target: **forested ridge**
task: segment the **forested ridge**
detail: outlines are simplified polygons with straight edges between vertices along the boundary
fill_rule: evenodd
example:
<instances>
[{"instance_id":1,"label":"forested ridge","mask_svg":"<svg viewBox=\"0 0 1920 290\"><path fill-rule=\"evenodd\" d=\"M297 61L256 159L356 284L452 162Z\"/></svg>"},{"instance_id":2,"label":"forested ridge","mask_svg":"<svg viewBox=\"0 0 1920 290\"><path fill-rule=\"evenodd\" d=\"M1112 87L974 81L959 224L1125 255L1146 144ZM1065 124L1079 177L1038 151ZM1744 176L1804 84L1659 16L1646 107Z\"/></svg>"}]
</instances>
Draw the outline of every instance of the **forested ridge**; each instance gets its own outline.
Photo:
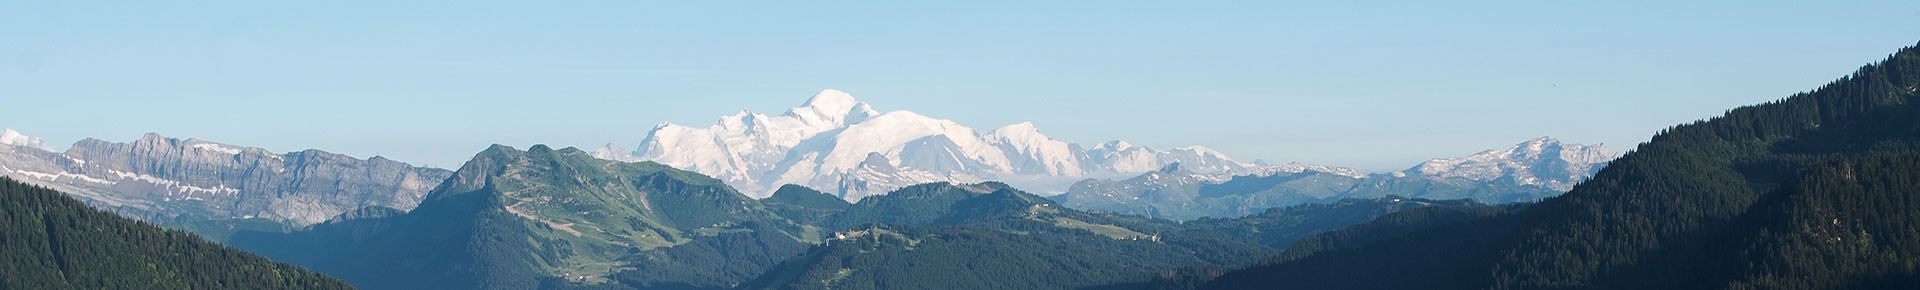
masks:
<instances>
[{"instance_id":1,"label":"forested ridge","mask_svg":"<svg viewBox=\"0 0 1920 290\"><path fill-rule=\"evenodd\" d=\"M770 219L699 223L689 229L699 233L669 246L610 253L612 269L592 275L564 268L556 274L549 265L581 256L573 240L571 232L512 213L511 189L497 176L539 176L534 187L574 196L615 196L594 193L608 187L585 181L641 179L648 195L738 194L725 190L709 190L705 177L654 179L662 174L683 175L688 173L662 168L625 172L603 170L623 166L588 162L578 166L492 168L500 164L567 164L586 161L569 149L547 150L537 147L525 152L496 148L483 153L418 209L404 214L384 209L356 210L326 223L291 233L242 233L235 236L236 245L324 270L367 288L550 289L720 289L724 288L945 289L1013 288L1030 289L1102 287L1135 289L1153 280L1153 273L1187 267L1234 268L1266 260L1297 239L1410 208L1477 205L1466 200L1434 200L1394 197L1359 199L1275 209L1254 216L1183 223L1137 216L1075 210L997 182L974 184L932 183L912 186L852 204L801 186L784 187L770 199L726 202L744 210L764 206L773 215ZM595 207L573 207L569 211L609 212ZM614 219L646 213L611 211ZM693 210L686 207L654 207L659 210Z\"/></svg>"},{"instance_id":2,"label":"forested ridge","mask_svg":"<svg viewBox=\"0 0 1920 290\"><path fill-rule=\"evenodd\" d=\"M1242 266L1276 253L1267 247L1200 227L1188 227L1170 221L1062 208L1059 203L994 182L975 184L932 183L912 186L884 195L869 196L830 219L832 223L853 224L826 242L780 264L760 277L741 286L746 289L1069 289L1089 287L1127 287L1148 281L1151 272L1195 265Z\"/></svg>"},{"instance_id":3,"label":"forested ridge","mask_svg":"<svg viewBox=\"0 0 1920 290\"><path fill-rule=\"evenodd\" d=\"M0 289L352 289L345 282L287 264L271 261L259 256L207 241L183 231L163 229L153 225L92 208L60 192L0 177L0 221L5 227L0 236Z\"/></svg>"},{"instance_id":4,"label":"forested ridge","mask_svg":"<svg viewBox=\"0 0 1920 290\"><path fill-rule=\"evenodd\" d=\"M1296 240L1409 209L1490 207L1467 200L1431 200L1393 196L1368 199L1346 199L1327 204L1313 204L1271 209L1255 216L1227 219L1208 218L1184 223L1136 216L1061 208L1058 202L1025 193L998 182L966 185L940 183L916 185L884 195L868 197L833 218L841 223L856 224L827 242L781 264L741 288L800 289L1136 289L1164 283L1154 273L1205 271L1240 267L1271 258ZM1346 243L1339 239L1322 244Z\"/></svg>"},{"instance_id":5,"label":"forested ridge","mask_svg":"<svg viewBox=\"0 0 1920 290\"><path fill-rule=\"evenodd\" d=\"M1566 194L1514 212L1458 223L1439 225L1354 248L1333 250L1229 273L1201 287L1212 289L1276 288L1307 289L1814 289L1911 287L1920 281L1920 185L1920 93L1920 51L1910 46L1879 62L1817 89L1772 102L1730 110L1723 116L1668 128Z\"/></svg>"},{"instance_id":6,"label":"forested ridge","mask_svg":"<svg viewBox=\"0 0 1920 290\"><path fill-rule=\"evenodd\" d=\"M415 210L402 214L371 214L365 218L337 220L290 233L242 232L231 240L238 247L326 271L368 289L568 289L625 289L642 288L703 289L726 288L757 275L772 264L805 250L808 228L780 217L758 202L710 178L650 162L622 163L591 158L577 149L535 145L524 151L496 145L478 154L438 188Z\"/></svg>"},{"instance_id":7,"label":"forested ridge","mask_svg":"<svg viewBox=\"0 0 1920 290\"><path fill-rule=\"evenodd\" d=\"M1350 198L1324 204L1308 204L1286 207L1272 208L1258 214L1245 217L1228 219L1204 218L1186 222L1186 226L1213 230L1244 240L1257 242L1277 249L1287 249L1297 241L1399 212L1430 207L1443 209L1460 208L1477 208L1486 206L1470 199L1438 200L1390 196L1366 199Z\"/></svg>"}]
</instances>

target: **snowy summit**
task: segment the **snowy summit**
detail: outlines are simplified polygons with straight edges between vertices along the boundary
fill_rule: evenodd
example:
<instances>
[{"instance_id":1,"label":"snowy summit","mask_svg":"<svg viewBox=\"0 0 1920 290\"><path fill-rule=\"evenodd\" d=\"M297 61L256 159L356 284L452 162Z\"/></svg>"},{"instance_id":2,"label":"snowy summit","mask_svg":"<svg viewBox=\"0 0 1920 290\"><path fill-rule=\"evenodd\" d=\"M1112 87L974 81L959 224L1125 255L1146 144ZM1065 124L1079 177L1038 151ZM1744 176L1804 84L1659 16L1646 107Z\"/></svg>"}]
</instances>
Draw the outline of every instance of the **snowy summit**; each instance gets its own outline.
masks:
<instances>
[{"instance_id":1,"label":"snowy summit","mask_svg":"<svg viewBox=\"0 0 1920 290\"><path fill-rule=\"evenodd\" d=\"M612 144L593 153L599 158L626 161L653 161L715 177L751 196L764 198L783 184L797 184L836 194L849 201L918 183L947 181L956 182L1002 181L1040 193L1061 193L1074 182L1084 178L1135 175L1178 162L1193 171L1222 171L1246 169L1254 165L1234 161L1223 154L1196 145L1164 152L1115 140L1090 149L1048 137L1031 122L1013 124L985 132L950 121L902 110L882 112L844 92L830 89L819 92L797 107L775 117L743 110L704 128L662 123L649 132L631 152Z\"/></svg>"},{"instance_id":2,"label":"snowy summit","mask_svg":"<svg viewBox=\"0 0 1920 290\"><path fill-rule=\"evenodd\" d=\"M1576 184L1593 174L1615 158L1603 145L1588 145L1565 143L1551 137L1538 137L1502 150L1489 150L1463 157L1433 159L1398 173L1403 175L1453 177L1458 177L1476 180L1503 181L1520 185L1535 185L1562 191L1568 191Z\"/></svg>"},{"instance_id":3,"label":"snowy summit","mask_svg":"<svg viewBox=\"0 0 1920 290\"><path fill-rule=\"evenodd\" d=\"M0 144L32 148L55 153L57 149L51 146L42 139L25 135L11 129L0 129Z\"/></svg>"}]
</instances>

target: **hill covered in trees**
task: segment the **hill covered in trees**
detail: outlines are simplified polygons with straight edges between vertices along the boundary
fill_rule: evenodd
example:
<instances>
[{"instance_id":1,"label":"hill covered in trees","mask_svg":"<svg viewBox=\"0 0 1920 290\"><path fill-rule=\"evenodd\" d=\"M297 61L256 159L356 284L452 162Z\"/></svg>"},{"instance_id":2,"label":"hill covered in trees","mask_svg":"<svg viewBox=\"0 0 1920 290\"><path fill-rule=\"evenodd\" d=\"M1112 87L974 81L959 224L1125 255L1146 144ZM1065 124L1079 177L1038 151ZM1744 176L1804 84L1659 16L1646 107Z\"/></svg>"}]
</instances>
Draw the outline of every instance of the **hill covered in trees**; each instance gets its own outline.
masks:
<instances>
[{"instance_id":1,"label":"hill covered in trees","mask_svg":"<svg viewBox=\"0 0 1920 290\"><path fill-rule=\"evenodd\" d=\"M1398 195L1367 199L1349 198L1326 204L1308 204L1279 208L1273 208L1259 214L1240 218L1226 219L1204 218L1184 223L1186 226L1210 229L1244 240L1255 242L1278 249L1286 249L1296 241L1330 231L1338 230L1398 212L1414 209L1430 207L1453 208L1486 206L1477 202L1465 199L1453 200L1438 200L1409 198Z\"/></svg>"},{"instance_id":2,"label":"hill covered in trees","mask_svg":"<svg viewBox=\"0 0 1920 290\"><path fill-rule=\"evenodd\" d=\"M420 289L424 288L487 289L673 287L684 288L726 288L750 278L783 259L805 250L809 240L817 240L822 230L785 219L756 200L739 193L712 178L650 162L626 163L596 159L574 148L554 149L539 144L524 151L496 145L476 155L414 210L401 215L377 214L362 218L341 218L292 233L241 232L230 240L236 246L326 272L368 289Z\"/></svg>"},{"instance_id":3,"label":"hill covered in trees","mask_svg":"<svg viewBox=\"0 0 1920 290\"><path fill-rule=\"evenodd\" d=\"M62 193L0 177L0 218L0 261L0 289L351 289L345 282L287 264L276 262L229 247L206 241L186 232L165 229L92 208Z\"/></svg>"},{"instance_id":4,"label":"hill covered in trees","mask_svg":"<svg viewBox=\"0 0 1920 290\"><path fill-rule=\"evenodd\" d=\"M1274 209L1258 215L1232 219L1205 219L1183 223L1130 215L1082 211L1061 207L1059 203L993 182L967 185L939 183L918 185L862 200L834 218L837 223L854 225L804 254L789 260L741 288L754 289L1061 289L1099 288L1124 289L1146 287L1155 273L1187 268L1219 269L1242 266L1268 259L1296 239L1370 220L1383 215L1409 209L1437 207L1486 207L1466 200L1441 201L1396 197L1342 200L1331 204L1316 204Z\"/></svg>"},{"instance_id":5,"label":"hill covered in trees","mask_svg":"<svg viewBox=\"0 0 1920 290\"><path fill-rule=\"evenodd\" d=\"M1067 209L1050 200L1014 189L1004 184L990 182L978 184L931 183L907 187L888 194L867 197L831 219L831 224L854 225L804 254L789 260L741 288L759 289L1065 289L1145 282L1152 271L1199 265L1233 266L1247 264L1276 253L1269 248L1203 228L1190 228L1170 221Z\"/></svg>"},{"instance_id":6,"label":"hill covered in trees","mask_svg":"<svg viewBox=\"0 0 1920 290\"><path fill-rule=\"evenodd\" d=\"M1920 49L1909 47L1833 83L1777 101L1730 110L1722 116L1666 129L1565 195L1523 208L1457 223L1427 223L1400 230L1405 233L1346 249L1330 249L1228 273L1199 287L1206 289L1270 288L1277 286L1307 289L1819 289L1913 287L1920 280L1920 209L1920 110Z\"/></svg>"}]
</instances>

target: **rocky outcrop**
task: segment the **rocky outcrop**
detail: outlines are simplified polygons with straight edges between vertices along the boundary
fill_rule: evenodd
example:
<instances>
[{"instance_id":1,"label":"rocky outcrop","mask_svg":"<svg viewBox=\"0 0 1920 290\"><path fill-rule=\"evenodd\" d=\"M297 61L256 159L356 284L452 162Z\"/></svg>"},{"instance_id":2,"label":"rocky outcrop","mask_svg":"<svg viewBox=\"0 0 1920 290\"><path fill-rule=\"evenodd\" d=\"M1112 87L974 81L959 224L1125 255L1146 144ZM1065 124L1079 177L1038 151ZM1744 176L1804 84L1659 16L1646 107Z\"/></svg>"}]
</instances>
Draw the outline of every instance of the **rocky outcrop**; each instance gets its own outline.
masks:
<instances>
[{"instance_id":1,"label":"rocky outcrop","mask_svg":"<svg viewBox=\"0 0 1920 290\"><path fill-rule=\"evenodd\" d=\"M259 148L228 145L195 139L180 140L150 133L130 143L115 143L91 138L80 141L62 154L25 146L0 145L0 174L69 192L95 206L116 211L124 215L160 223L200 219L265 218L297 226L317 223L352 210L372 206L410 210L435 186L451 174L448 170L420 167L379 157L363 159L316 150L278 154Z\"/></svg>"}]
</instances>

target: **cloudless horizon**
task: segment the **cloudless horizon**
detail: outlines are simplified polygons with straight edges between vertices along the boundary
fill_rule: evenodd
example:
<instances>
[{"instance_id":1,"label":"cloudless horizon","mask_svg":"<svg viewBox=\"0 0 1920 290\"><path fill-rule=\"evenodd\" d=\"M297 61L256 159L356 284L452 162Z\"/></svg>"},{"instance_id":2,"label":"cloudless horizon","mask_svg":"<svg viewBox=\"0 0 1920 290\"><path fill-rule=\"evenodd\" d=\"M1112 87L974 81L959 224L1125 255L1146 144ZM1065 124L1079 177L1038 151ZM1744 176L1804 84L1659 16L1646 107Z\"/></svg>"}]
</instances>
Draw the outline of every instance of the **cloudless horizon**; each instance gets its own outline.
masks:
<instances>
[{"instance_id":1,"label":"cloudless horizon","mask_svg":"<svg viewBox=\"0 0 1920 290\"><path fill-rule=\"evenodd\" d=\"M451 169L490 144L594 148L612 142L630 148L660 121L701 127L742 109L777 115L823 89L841 89L883 111L907 110L985 130L1029 120L1048 136L1088 146L1113 139L1162 149L1201 144L1241 161L1302 162L1377 171L1403 169L1430 158L1466 155L1543 136L1625 152L1663 128L1817 88L1920 39L1920 1L1784 2L1404 2L1274 3L1263 1L1029 3L1013 1L972 1L962 4L864 2L766 3L591 2L574 4L329 2L325 3L81 3L19 1L0 4L0 125L64 147L86 137L125 143L147 132L290 152L310 148L362 157L375 156Z\"/></svg>"}]
</instances>

